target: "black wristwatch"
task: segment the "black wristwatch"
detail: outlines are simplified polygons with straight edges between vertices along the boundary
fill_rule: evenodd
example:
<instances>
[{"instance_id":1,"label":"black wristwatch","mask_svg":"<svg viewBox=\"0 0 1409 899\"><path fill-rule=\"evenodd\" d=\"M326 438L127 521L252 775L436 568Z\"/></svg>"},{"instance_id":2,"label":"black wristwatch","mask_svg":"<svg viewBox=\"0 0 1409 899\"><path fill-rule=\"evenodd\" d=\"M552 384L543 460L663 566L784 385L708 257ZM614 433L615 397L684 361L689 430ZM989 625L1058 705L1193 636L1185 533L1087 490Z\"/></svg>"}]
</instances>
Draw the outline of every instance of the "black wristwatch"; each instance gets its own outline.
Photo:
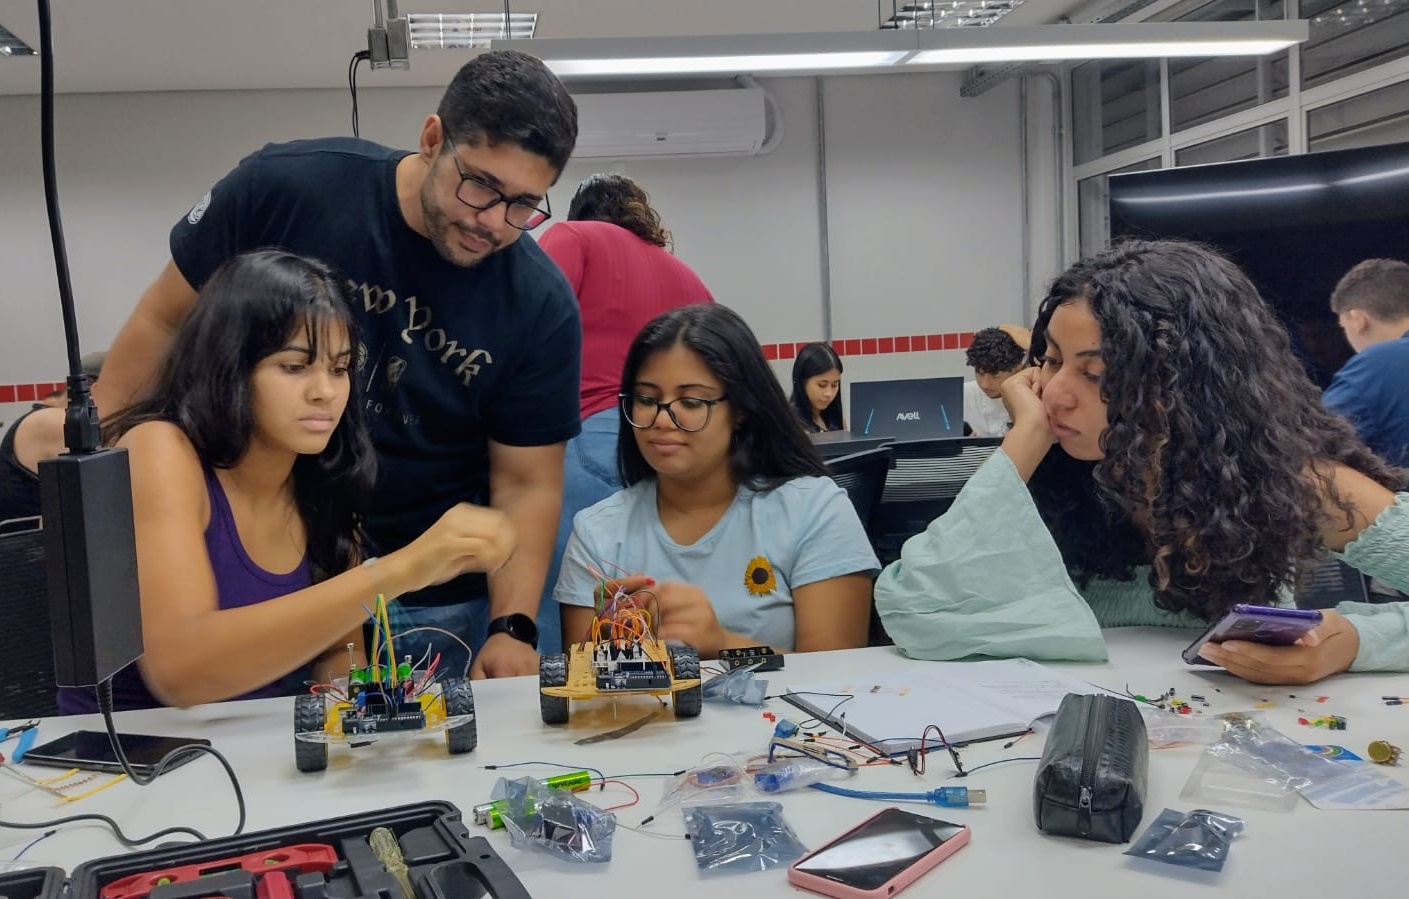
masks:
<instances>
[{"instance_id":1,"label":"black wristwatch","mask_svg":"<svg viewBox=\"0 0 1409 899\"><path fill-rule=\"evenodd\" d=\"M538 629L534 620L527 615L516 613L492 619L488 624L487 635L492 636L499 633L505 633L517 640L528 644L536 650L538 643Z\"/></svg>"}]
</instances>

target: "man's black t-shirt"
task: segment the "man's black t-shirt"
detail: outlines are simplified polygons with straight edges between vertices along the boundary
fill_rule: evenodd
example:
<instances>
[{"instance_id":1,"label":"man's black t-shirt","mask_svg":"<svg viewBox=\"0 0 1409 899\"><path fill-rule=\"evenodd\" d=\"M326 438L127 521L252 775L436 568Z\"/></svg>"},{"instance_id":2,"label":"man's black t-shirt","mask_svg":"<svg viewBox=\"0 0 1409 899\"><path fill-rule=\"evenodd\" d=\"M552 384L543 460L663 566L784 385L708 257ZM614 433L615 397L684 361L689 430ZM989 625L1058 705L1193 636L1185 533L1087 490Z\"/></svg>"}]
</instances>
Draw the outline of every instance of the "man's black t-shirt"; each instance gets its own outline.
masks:
<instances>
[{"instance_id":1,"label":"man's black t-shirt","mask_svg":"<svg viewBox=\"0 0 1409 899\"><path fill-rule=\"evenodd\" d=\"M406 153L348 137L271 144L246 158L172 228L171 258L188 282L198 289L222 262L240 252L273 246L329 262L349 277L363 343L354 349L366 420L378 455L378 478L368 528L376 552L384 554L408 544L456 502L489 503L488 440L515 446L548 445L578 434L581 330L575 297L561 272L527 235L469 269L444 261L430 241L407 226L397 200L395 169ZM486 595L483 575L473 575L403 598L411 606L458 602Z\"/></svg>"}]
</instances>

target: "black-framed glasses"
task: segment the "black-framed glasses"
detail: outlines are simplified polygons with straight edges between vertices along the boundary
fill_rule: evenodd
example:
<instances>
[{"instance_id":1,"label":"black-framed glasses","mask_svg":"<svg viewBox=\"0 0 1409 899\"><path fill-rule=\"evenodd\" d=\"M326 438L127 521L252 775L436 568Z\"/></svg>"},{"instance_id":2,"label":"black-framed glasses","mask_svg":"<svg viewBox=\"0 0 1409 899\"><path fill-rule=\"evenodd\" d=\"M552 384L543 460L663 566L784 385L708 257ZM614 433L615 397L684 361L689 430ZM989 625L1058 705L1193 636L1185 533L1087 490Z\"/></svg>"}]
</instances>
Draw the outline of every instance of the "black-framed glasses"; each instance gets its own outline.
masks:
<instances>
[{"instance_id":1,"label":"black-framed glasses","mask_svg":"<svg viewBox=\"0 0 1409 899\"><path fill-rule=\"evenodd\" d=\"M622 392L619 396L622 411L629 425L637 429L647 429L654 425L661 411L665 411L672 422L682 431L695 432L702 430L708 425L713 407L727 400L727 396L710 399L694 397L679 397L667 403L654 397Z\"/></svg>"},{"instance_id":2,"label":"black-framed glasses","mask_svg":"<svg viewBox=\"0 0 1409 899\"><path fill-rule=\"evenodd\" d=\"M505 207L505 222L520 231L532 231L551 218L551 205L546 196L543 201L548 209L540 209L530 203L510 198L478 177L465 172L459 161L454 141L446 134L445 139L451 150L451 158L460 179L456 192L457 200L472 208L483 212L503 203Z\"/></svg>"}]
</instances>

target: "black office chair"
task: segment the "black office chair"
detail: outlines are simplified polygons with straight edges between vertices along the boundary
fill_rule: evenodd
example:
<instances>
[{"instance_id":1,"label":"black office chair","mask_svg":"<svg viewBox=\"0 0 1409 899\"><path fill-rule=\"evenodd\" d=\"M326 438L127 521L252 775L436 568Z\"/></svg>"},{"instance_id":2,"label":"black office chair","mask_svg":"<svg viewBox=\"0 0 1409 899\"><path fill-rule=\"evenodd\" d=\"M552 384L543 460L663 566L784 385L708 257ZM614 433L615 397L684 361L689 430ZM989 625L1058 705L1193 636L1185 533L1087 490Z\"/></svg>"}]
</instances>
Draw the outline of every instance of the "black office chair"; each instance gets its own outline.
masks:
<instances>
[{"instance_id":1,"label":"black office chair","mask_svg":"<svg viewBox=\"0 0 1409 899\"><path fill-rule=\"evenodd\" d=\"M0 522L0 622L0 652L3 656L6 677L0 680L0 719L17 719L57 715L55 676L42 532L36 517Z\"/></svg>"},{"instance_id":2,"label":"black office chair","mask_svg":"<svg viewBox=\"0 0 1409 899\"><path fill-rule=\"evenodd\" d=\"M947 511L966 482L1000 445L1003 438L951 438L898 442L888 446L894 455L894 465L886 480L881 502L875 517L873 542L883 565L899 558L901 547L906 540L926 529L931 522Z\"/></svg>"},{"instance_id":3,"label":"black office chair","mask_svg":"<svg viewBox=\"0 0 1409 899\"><path fill-rule=\"evenodd\" d=\"M827 465L833 480L846 491L859 517L869 539L873 539L874 520L881 501L888 474L894 463L892 448L888 445L828 460Z\"/></svg>"}]
</instances>

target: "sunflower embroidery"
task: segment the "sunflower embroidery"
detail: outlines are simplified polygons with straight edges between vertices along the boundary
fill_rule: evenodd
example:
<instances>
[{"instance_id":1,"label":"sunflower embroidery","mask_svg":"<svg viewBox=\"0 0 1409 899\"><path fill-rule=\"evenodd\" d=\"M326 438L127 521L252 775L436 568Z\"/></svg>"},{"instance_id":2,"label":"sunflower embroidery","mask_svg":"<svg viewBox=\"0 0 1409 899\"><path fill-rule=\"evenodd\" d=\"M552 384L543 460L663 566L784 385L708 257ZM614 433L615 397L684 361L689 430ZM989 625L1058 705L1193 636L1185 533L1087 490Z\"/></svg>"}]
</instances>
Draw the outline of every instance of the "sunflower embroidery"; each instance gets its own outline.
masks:
<instances>
[{"instance_id":1,"label":"sunflower embroidery","mask_svg":"<svg viewBox=\"0 0 1409 899\"><path fill-rule=\"evenodd\" d=\"M763 556L756 556L748 562L744 580L746 588L750 594L757 596L763 596L771 594L777 588L777 584L772 566L767 558Z\"/></svg>"}]
</instances>

